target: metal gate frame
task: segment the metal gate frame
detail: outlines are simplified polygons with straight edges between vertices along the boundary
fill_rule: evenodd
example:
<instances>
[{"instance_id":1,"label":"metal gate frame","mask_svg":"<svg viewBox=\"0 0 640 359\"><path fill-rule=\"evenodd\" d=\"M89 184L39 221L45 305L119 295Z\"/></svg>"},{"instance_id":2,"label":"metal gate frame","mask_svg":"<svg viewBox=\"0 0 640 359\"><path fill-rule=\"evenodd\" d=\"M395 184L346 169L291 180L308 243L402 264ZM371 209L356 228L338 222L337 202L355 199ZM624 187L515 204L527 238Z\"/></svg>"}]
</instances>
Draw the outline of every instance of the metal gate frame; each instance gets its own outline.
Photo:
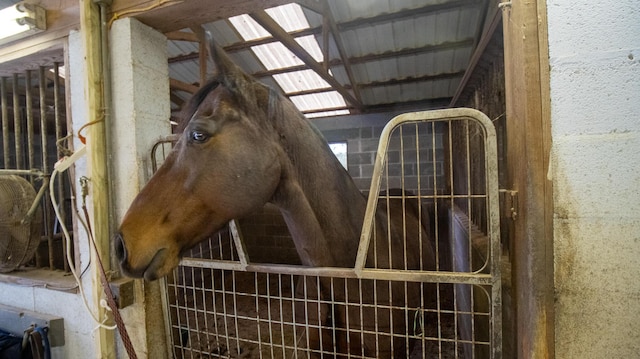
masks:
<instances>
[{"instance_id":1,"label":"metal gate frame","mask_svg":"<svg viewBox=\"0 0 640 359\"><path fill-rule=\"evenodd\" d=\"M501 249L499 230L499 200L496 133L492 123L484 114L474 109L462 108L407 113L395 117L385 126L381 135L374 166L373 174L355 267L353 268L317 267L307 267L295 265L269 264L259 264L251 263L235 221L230 222L229 227L238 259L226 260L183 257L180 266L200 268L287 275L330 277L349 279L364 279L432 283L461 284L491 287L490 300L491 304L490 315L490 357L496 359L502 358L502 296L500 267ZM474 122L482 129L485 150L487 225L486 235L489 239L489 264L478 271L462 272L424 271L366 268L365 264L372 231L382 174L391 134L395 128L403 124L456 120L465 120ZM167 296L165 304L167 314L169 305Z\"/></svg>"}]
</instances>

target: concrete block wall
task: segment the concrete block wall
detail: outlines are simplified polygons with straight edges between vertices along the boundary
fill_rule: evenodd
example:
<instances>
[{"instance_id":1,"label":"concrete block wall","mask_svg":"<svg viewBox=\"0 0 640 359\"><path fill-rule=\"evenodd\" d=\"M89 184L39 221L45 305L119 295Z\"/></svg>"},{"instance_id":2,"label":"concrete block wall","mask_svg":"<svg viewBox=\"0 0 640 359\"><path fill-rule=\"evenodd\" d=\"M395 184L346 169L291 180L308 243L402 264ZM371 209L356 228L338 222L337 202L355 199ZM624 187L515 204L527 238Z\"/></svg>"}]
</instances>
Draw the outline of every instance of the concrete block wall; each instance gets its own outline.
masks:
<instances>
[{"instance_id":1,"label":"concrete block wall","mask_svg":"<svg viewBox=\"0 0 640 359\"><path fill-rule=\"evenodd\" d=\"M125 18L114 22L111 28L110 35L112 67L113 101L112 121L114 130L112 135L113 191L116 222L120 222L130 204L151 175L150 150L159 139L171 133L170 116L170 107L166 39L164 35L132 18ZM121 312L127 326L130 337L139 357L160 358L166 355L164 319L161 304L161 288L158 282L146 282L135 280L135 303L125 308ZM124 357L126 352L118 339L118 351L120 357Z\"/></svg>"},{"instance_id":2,"label":"concrete block wall","mask_svg":"<svg viewBox=\"0 0 640 359\"><path fill-rule=\"evenodd\" d=\"M594 2L589 0L562 1L547 0L551 91L552 158L549 174L554 186L555 338L555 358L637 358L640 354L640 227L640 21L640 2L632 0Z\"/></svg>"},{"instance_id":3,"label":"concrete block wall","mask_svg":"<svg viewBox=\"0 0 640 359\"><path fill-rule=\"evenodd\" d=\"M417 188L418 177L420 177L421 188L426 191L432 191L434 187L434 176L436 176L436 183L444 185L444 156L442 127L436 127L436 135L432 138L430 126L420 124L417 134L419 138L419 151L416 151L416 132L412 130L403 132L403 141L401 145L399 131L393 132L389 143L387 161L389 180L388 184L390 188L401 188L401 176L404 174L406 188ZM340 124L332 119L314 120L328 142L347 142L347 155L348 170L359 189L365 193L369 192L379 140L384 127L396 114L367 115L345 117ZM435 167L432 158L434 149L437 157Z\"/></svg>"}]
</instances>

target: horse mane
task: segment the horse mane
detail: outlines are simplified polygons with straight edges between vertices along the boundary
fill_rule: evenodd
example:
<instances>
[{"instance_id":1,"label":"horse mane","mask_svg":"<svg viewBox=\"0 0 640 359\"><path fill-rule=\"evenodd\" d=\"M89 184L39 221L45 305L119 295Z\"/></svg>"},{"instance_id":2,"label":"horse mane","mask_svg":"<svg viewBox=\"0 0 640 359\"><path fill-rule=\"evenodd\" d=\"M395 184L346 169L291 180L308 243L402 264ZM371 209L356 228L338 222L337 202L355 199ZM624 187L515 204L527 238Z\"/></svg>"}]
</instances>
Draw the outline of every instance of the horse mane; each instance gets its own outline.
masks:
<instances>
[{"instance_id":1,"label":"horse mane","mask_svg":"<svg viewBox=\"0 0 640 359\"><path fill-rule=\"evenodd\" d=\"M191 118L208 95L209 93L213 91L221 85L225 86L222 81L215 77L210 79L190 97L185 107L182 109L180 117L181 120L177 129L178 133L182 133ZM284 112L282 105L282 101L286 100L279 91L271 87L258 82L256 82L257 86L262 86L266 88L268 92L268 100L266 104L268 108L266 112L269 120L272 120L278 116L282 115ZM258 110L260 106L257 106L257 100L253 95L249 101L244 101L245 109L248 110L254 111ZM245 91L244 95L248 95Z\"/></svg>"}]
</instances>

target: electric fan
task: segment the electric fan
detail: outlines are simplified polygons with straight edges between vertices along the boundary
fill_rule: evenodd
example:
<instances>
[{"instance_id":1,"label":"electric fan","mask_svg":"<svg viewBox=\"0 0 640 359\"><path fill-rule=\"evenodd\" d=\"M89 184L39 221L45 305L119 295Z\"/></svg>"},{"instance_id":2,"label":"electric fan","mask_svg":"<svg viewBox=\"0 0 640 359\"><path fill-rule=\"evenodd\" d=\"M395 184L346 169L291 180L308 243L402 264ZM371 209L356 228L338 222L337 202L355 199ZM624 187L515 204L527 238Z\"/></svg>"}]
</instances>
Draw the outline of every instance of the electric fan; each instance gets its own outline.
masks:
<instances>
[{"instance_id":1,"label":"electric fan","mask_svg":"<svg viewBox=\"0 0 640 359\"><path fill-rule=\"evenodd\" d=\"M2 175L0 179L0 273L10 272L27 263L33 258L40 242L40 233L42 225L42 216L40 207L31 217L27 219L27 214L36 197L36 193L32 185L22 177L11 175L6 176Z\"/></svg>"}]
</instances>

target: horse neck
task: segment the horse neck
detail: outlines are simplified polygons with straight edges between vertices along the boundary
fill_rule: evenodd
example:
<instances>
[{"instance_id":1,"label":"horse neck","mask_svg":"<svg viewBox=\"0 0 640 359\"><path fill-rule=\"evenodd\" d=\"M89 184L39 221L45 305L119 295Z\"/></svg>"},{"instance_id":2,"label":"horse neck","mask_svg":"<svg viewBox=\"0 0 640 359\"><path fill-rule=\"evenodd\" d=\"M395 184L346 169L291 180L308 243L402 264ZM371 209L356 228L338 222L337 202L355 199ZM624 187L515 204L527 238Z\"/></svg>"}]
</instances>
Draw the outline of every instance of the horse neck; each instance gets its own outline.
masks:
<instances>
[{"instance_id":1,"label":"horse neck","mask_svg":"<svg viewBox=\"0 0 640 359\"><path fill-rule=\"evenodd\" d=\"M315 266L331 266L350 267L354 264L363 219L367 202L347 172L332 153L317 130L305 118L294 118L290 121L281 121L278 130L283 150L283 177L274 201L280 209L292 235L297 250L304 264Z\"/></svg>"}]
</instances>

